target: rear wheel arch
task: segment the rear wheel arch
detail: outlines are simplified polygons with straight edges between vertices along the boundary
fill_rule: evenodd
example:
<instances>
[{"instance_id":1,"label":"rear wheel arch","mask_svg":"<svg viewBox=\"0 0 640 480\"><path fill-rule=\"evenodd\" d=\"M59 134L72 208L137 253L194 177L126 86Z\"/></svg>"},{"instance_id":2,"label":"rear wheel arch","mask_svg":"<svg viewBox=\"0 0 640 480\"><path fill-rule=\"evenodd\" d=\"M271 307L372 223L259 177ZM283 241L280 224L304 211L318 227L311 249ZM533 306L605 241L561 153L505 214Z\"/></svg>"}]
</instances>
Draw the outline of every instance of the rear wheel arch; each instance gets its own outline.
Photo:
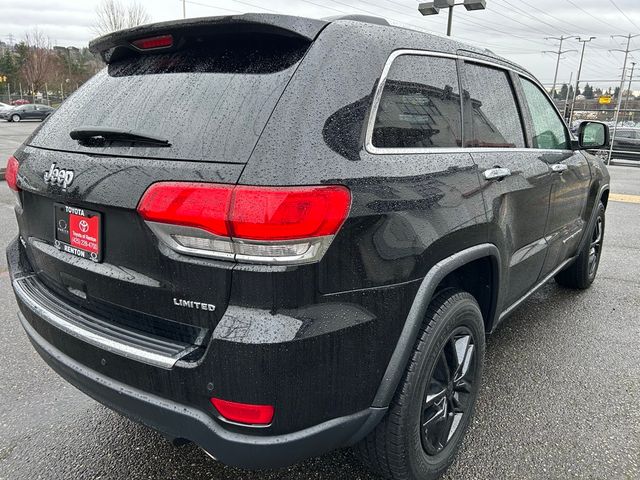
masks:
<instances>
[{"instance_id":1,"label":"rear wheel arch","mask_svg":"<svg viewBox=\"0 0 640 480\"><path fill-rule=\"evenodd\" d=\"M499 287L500 269L498 258L492 256L485 256L469 262L450 272L440 283L437 287L433 295L434 299L443 289L454 288L467 292L473 296L480 307L484 322L485 332L490 332L493 325L497 307Z\"/></svg>"},{"instance_id":2,"label":"rear wheel arch","mask_svg":"<svg viewBox=\"0 0 640 480\"><path fill-rule=\"evenodd\" d=\"M477 299L476 294L482 299L479 301L485 322L485 331L489 332L497 313L497 307L500 281L501 257L498 249L494 244L486 243L465 249L440 261L430 269L420 286L413 302L401 333L380 385L372 403L372 407L385 408L389 405L405 370L422 325L425 314L433 298L446 287L461 288L460 283L468 282L465 278L469 274L482 272L484 276L490 275L490 292L484 292L485 288L475 288L476 292L469 292ZM490 274L482 270L490 267Z\"/></svg>"}]
</instances>

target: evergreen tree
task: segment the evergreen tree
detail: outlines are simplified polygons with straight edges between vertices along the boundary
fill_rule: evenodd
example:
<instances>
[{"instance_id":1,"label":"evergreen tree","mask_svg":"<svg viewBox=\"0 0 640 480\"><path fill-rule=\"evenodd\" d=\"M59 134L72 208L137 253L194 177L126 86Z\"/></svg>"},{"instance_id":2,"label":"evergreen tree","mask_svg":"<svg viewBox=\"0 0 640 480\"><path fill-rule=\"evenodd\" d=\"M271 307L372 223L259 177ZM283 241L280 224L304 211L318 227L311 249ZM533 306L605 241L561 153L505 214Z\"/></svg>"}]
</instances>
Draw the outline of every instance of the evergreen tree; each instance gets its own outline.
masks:
<instances>
[{"instance_id":1,"label":"evergreen tree","mask_svg":"<svg viewBox=\"0 0 640 480\"><path fill-rule=\"evenodd\" d=\"M0 56L0 75L7 77L7 83L2 85L5 89L8 83L11 90L15 90L19 82L19 72L17 63L13 53L7 48L2 56Z\"/></svg>"},{"instance_id":2,"label":"evergreen tree","mask_svg":"<svg viewBox=\"0 0 640 480\"><path fill-rule=\"evenodd\" d=\"M569 88L567 84L563 84L560 90L559 95L559 99L563 100L566 99Z\"/></svg>"},{"instance_id":3,"label":"evergreen tree","mask_svg":"<svg viewBox=\"0 0 640 480\"><path fill-rule=\"evenodd\" d=\"M586 84L583 92L584 96L588 99L592 99L594 98L594 94L593 87L588 84Z\"/></svg>"}]
</instances>

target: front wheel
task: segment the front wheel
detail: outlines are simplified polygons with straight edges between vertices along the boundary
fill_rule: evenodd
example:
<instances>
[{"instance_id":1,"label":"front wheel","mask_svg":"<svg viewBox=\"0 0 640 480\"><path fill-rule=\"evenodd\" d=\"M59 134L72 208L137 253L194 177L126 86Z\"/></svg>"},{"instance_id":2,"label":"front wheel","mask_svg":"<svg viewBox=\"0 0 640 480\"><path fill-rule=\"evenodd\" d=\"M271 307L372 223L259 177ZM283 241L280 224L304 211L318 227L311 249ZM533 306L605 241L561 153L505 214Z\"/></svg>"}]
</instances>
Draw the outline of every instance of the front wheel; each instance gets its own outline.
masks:
<instances>
[{"instance_id":1,"label":"front wheel","mask_svg":"<svg viewBox=\"0 0 640 480\"><path fill-rule=\"evenodd\" d=\"M15 114L11 116L11 120L14 122L18 122L22 119L21 118L19 115Z\"/></svg>"},{"instance_id":2,"label":"front wheel","mask_svg":"<svg viewBox=\"0 0 640 480\"><path fill-rule=\"evenodd\" d=\"M599 266L603 244L605 228L605 208L603 204L599 202L596 220L593 229L590 233L589 241L585 245L574 262L569 266L555 276L556 283L569 288L580 289L588 289L595 279Z\"/></svg>"},{"instance_id":3,"label":"front wheel","mask_svg":"<svg viewBox=\"0 0 640 480\"><path fill-rule=\"evenodd\" d=\"M440 477L453 461L473 414L481 378L485 346L483 317L475 298L469 293L454 289L447 289L435 297L427 311L421 331L405 373L387 414L380 424L356 448L363 461L371 470L385 478L396 480L431 480Z\"/></svg>"}]
</instances>

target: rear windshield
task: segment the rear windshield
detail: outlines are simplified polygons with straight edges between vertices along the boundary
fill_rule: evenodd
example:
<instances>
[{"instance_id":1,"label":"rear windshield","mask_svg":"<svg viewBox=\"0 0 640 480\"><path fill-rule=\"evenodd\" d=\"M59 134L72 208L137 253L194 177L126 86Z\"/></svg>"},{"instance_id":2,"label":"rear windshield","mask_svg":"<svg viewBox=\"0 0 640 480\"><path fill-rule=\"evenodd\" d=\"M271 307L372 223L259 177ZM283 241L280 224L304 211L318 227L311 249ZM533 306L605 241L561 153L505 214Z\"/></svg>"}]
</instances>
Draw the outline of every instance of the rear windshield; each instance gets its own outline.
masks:
<instances>
[{"instance_id":1,"label":"rear windshield","mask_svg":"<svg viewBox=\"0 0 640 480\"><path fill-rule=\"evenodd\" d=\"M32 146L64 151L167 159L245 163L278 100L309 44L299 40L282 37L253 35L250 40L226 37L224 42L205 41L203 45L171 53L133 56L109 65L66 100L31 141ZM109 142L99 146L82 145L68 136L71 130L85 126L125 129L167 139L172 146L166 147L145 143Z\"/></svg>"}]
</instances>

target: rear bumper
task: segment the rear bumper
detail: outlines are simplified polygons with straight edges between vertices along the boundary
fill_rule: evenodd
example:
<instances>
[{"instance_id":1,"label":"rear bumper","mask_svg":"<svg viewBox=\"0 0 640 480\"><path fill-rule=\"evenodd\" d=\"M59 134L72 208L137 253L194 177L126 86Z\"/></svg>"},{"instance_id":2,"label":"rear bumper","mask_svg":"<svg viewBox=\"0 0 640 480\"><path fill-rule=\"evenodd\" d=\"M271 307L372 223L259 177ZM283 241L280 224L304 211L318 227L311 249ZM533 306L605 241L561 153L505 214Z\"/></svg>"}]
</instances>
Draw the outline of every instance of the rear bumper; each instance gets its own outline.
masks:
<instances>
[{"instance_id":1,"label":"rear bumper","mask_svg":"<svg viewBox=\"0 0 640 480\"><path fill-rule=\"evenodd\" d=\"M286 376L286 395L296 396L298 403L283 412L307 424L287 431L253 430L226 424L218 420L208 399L209 395L200 394L203 403L193 401L193 386L208 381L203 372L210 372L221 361L190 366L175 366L170 369L143 363L122 356L122 352L109 351L104 345L95 345L51 321L52 315L72 323L79 324L72 311L61 310L63 305L54 306L27 289L17 290L16 286L33 275L17 238L7 249L9 268L20 311L20 322L38 353L64 379L99 402L132 419L155 429L171 439L185 439L195 443L211 455L225 464L247 468L274 468L289 465L309 457L321 455L333 449L354 444L372 430L384 415L386 409L359 407L347 412L319 420L309 421L315 408L319 408L325 403L313 404L324 395L332 395L332 390L315 390L315 396L301 395L300 379L293 388L290 375ZM247 345L248 359L262 364L287 365L282 361L273 361L274 357L256 356L256 346ZM227 341L228 355L219 354L218 358L236 362L236 374L238 367L234 355L240 347ZM314 347L304 344L297 346L309 356ZM343 393L349 390L349 383L340 383ZM150 389L149 385L154 383L166 388ZM233 368L227 363L222 365L222 371ZM313 377L314 382L327 384L322 379ZM314 364L321 359L312 355ZM352 397L362 404L362 397ZM287 401L285 405L293 405L293 401ZM324 341L325 335L317 338Z\"/></svg>"},{"instance_id":2,"label":"rear bumper","mask_svg":"<svg viewBox=\"0 0 640 480\"><path fill-rule=\"evenodd\" d=\"M36 351L57 373L70 383L93 398L116 411L134 420L160 431L170 438L184 438L194 442L222 463L245 468L274 468L289 465L306 458L319 455L341 446L351 445L366 435L384 415L385 409L372 408L339 418L293 433L275 436L254 436L228 431L204 412L140 390L109 378L77 362L48 343L27 321L23 315L19 314L20 321Z\"/></svg>"}]
</instances>

